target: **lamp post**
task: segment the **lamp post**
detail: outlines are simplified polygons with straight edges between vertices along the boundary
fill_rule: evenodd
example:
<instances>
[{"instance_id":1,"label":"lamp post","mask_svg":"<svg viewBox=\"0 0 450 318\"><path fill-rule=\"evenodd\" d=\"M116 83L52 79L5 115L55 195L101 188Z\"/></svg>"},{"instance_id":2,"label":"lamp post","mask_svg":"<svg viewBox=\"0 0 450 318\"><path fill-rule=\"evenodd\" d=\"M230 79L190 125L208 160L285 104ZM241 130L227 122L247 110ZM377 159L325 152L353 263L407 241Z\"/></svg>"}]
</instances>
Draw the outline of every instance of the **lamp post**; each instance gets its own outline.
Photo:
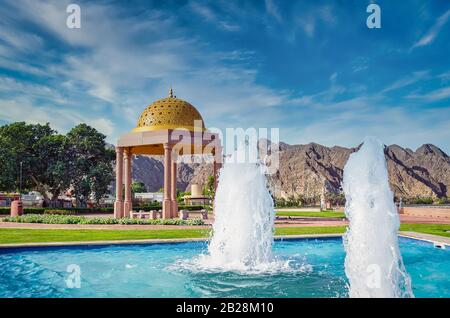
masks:
<instances>
[{"instance_id":1,"label":"lamp post","mask_svg":"<svg viewBox=\"0 0 450 318\"><path fill-rule=\"evenodd\" d=\"M21 200L22 183L23 173L23 163L21 160L20 165L20 172L19 187L19 196Z\"/></svg>"},{"instance_id":2,"label":"lamp post","mask_svg":"<svg viewBox=\"0 0 450 318\"><path fill-rule=\"evenodd\" d=\"M15 200L11 202L11 206L10 211L11 216L14 217L23 215L23 206L21 201L22 181L22 174L23 162L20 162L20 170L19 189L19 200Z\"/></svg>"}]
</instances>

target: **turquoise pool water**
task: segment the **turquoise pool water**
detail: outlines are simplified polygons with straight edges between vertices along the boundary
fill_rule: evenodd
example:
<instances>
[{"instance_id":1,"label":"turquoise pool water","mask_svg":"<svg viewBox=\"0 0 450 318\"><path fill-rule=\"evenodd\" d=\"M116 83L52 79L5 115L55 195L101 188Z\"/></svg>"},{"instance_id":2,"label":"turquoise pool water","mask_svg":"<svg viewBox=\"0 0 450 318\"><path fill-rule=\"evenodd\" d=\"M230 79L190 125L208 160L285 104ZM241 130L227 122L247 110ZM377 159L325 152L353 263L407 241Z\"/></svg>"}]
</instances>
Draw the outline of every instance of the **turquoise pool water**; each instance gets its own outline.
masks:
<instances>
[{"instance_id":1,"label":"turquoise pool water","mask_svg":"<svg viewBox=\"0 0 450 318\"><path fill-rule=\"evenodd\" d=\"M200 271L185 262L206 251L206 243L193 243L113 246L48 248L4 249L0 251L0 297L347 297L347 290L343 264L345 256L341 239L308 239L281 241L275 243L274 250L276 257L282 260L289 260L289 268L269 273L249 274L234 272L210 272ZM416 297L450 297L450 250L436 249L432 244L415 240L400 238L400 246L407 270L411 276L413 288ZM68 288L66 281L70 274L66 270L72 263L80 267L81 288Z\"/></svg>"}]
</instances>

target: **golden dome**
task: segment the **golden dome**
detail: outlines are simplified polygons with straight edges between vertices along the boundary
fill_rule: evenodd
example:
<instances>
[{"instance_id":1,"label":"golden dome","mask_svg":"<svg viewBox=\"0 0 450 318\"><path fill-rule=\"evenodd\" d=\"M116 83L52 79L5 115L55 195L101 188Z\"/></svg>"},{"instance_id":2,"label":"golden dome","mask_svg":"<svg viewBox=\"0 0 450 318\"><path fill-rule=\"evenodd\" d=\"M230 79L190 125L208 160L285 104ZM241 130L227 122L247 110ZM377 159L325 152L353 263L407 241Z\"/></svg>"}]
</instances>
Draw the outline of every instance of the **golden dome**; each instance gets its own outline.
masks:
<instances>
[{"instance_id":1,"label":"golden dome","mask_svg":"<svg viewBox=\"0 0 450 318\"><path fill-rule=\"evenodd\" d=\"M190 131L194 131L194 121L201 121L201 127L203 131L205 129L203 119L202 117L195 107L189 103L174 96L171 88L168 97L155 101L146 108L141 115L134 131L151 131L163 129L177 129L182 128ZM196 125L200 125L197 122Z\"/></svg>"}]
</instances>

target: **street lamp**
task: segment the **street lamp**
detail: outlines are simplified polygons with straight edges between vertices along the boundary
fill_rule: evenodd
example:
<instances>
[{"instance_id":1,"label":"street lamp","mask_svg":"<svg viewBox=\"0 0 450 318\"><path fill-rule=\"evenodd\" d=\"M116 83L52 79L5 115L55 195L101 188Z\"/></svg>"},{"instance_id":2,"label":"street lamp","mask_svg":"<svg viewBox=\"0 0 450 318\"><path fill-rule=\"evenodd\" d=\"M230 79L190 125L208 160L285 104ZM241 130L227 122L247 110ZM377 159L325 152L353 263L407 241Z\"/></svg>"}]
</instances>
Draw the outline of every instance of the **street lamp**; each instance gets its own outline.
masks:
<instances>
[{"instance_id":1,"label":"street lamp","mask_svg":"<svg viewBox=\"0 0 450 318\"><path fill-rule=\"evenodd\" d=\"M23 170L23 162L20 162L20 173L19 188L19 194L21 195L22 190L22 186Z\"/></svg>"}]
</instances>

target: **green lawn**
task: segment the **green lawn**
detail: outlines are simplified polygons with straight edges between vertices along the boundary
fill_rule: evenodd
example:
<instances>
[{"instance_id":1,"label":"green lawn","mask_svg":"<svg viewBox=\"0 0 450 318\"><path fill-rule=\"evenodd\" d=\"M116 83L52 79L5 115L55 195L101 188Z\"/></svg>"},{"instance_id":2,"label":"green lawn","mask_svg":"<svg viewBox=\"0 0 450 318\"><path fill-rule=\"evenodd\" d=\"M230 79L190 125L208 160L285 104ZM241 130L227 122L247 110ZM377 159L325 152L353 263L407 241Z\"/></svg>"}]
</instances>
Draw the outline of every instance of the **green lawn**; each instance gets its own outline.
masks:
<instances>
[{"instance_id":1,"label":"green lawn","mask_svg":"<svg viewBox=\"0 0 450 318\"><path fill-rule=\"evenodd\" d=\"M194 229L140 230L90 230L34 229L0 229L0 244L15 243L55 242L73 242L111 240L134 240L145 239L198 238L207 237L210 230ZM296 227L276 228L275 235L292 235L325 234L345 233L346 226L338 226L336 227ZM443 236L450 237L450 225L410 224L403 224L400 230L418 232Z\"/></svg>"},{"instance_id":2,"label":"green lawn","mask_svg":"<svg viewBox=\"0 0 450 318\"><path fill-rule=\"evenodd\" d=\"M161 239L192 238L198 238L207 237L209 230L195 229L141 230L94 230L48 229L0 229L0 243L24 243L47 242L60 242L83 241L119 240Z\"/></svg>"},{"instance_id":3,"label":"green lawn","mask_svg":"<svg viewBox=\"0 0 450 318\"><path fill-rule=\"evenodd\" d=\"M436 235L441 236L450 237L450 225L446 224L402 224L400 228L401 231L407 231L423 233Z\"/></svg>"},{"instance_id":4,"label":"green lawn","mask_svg":"<svg viewBox=\"0 0 450 318\"><path fill-rule=\"evenodd\" d=\"M335 226L333 227L294 227L276 228L275 233L277 235L300 235L321 234L337 234L344 233L347 227L343 226Z\"/></svg>"},{"instance_id":5,"label":"green lawn","mask_svg":"<svg viewBox=\"0 0 450 318\"><path fill-rule=\"evenodd\" d=\"M345 212L325 211L321 212L317 211L277 211L276 214L277 216L281 216L302 217L313 217L332 218L345 218Z\"/></svg>"}]
</instances>

